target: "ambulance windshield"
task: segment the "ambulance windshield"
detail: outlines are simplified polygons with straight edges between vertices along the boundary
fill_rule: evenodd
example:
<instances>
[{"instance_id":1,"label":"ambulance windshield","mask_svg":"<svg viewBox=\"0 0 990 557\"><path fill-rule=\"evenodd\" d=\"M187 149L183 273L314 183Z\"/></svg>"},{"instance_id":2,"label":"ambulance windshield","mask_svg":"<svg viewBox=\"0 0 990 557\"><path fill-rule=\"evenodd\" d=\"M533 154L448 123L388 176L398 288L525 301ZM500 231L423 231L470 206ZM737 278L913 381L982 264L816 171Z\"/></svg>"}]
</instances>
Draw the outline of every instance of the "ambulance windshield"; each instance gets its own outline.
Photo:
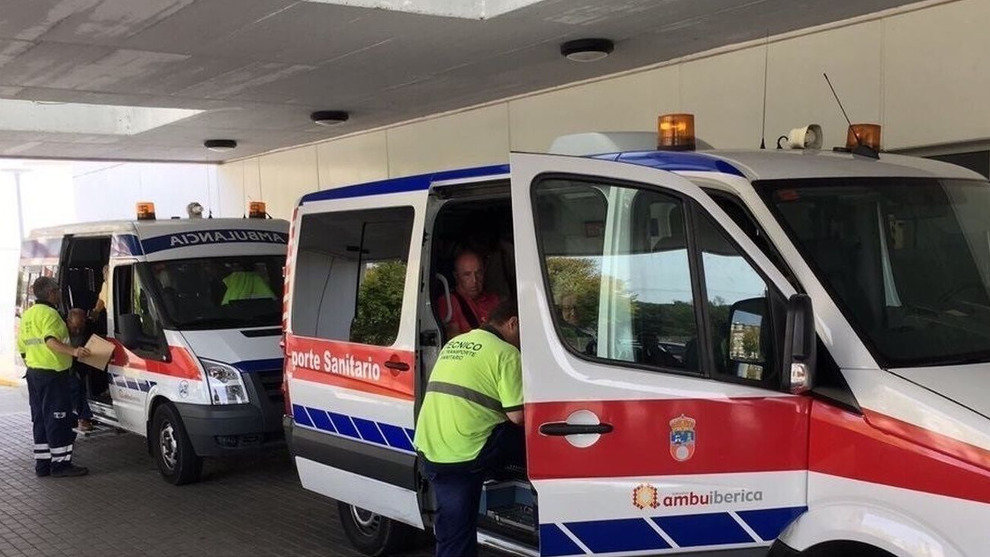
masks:
<instances>
[{"instance_id":1,"label":"ambulance windshield","mask_svg":"<svg viewBox=\"0 0 990 557\"><path fill-rule=\"evenodd\" d=\"M884 367L939 365L990 361L990 218L990 186L986 182L924 178L836 178L768 181L756 184L801 252Z\"/></svg>"},{"instance_id":2,"label":"ambulance windshield","mask_svg":"<svg viewBox=\"0 0 990 557\"><path fill-rule=\"evenodd\" d=\"M220 257L161 261L148 264L163 311L165 321L172 327L182 330L240 328L278 325L281 319L282 305L282 267L286 258L280 255L260 256Z\"/></svg>"}]
</instances>

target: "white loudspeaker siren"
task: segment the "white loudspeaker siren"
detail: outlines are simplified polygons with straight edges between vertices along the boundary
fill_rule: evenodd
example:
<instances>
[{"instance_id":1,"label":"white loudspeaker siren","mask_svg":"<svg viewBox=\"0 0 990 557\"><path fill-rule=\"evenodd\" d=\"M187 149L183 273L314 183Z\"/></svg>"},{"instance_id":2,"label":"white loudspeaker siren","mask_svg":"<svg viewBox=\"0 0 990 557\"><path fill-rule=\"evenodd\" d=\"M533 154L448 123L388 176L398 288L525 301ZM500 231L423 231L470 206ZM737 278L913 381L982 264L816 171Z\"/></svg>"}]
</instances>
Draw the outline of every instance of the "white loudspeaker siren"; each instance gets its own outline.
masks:
<instances>
[{"instance_id":1,"label":"white loudspeaker siren","mask_svg":"<svg viewBox=\"0 0 990 557\"><path fill-rule=\"evenodd\" d=\"M823 144L823 134L821 126L816 124L810 124L807 126L792 129L788 135L788 146L792 149L820 149Z\"/></svg>"}]
</instances>

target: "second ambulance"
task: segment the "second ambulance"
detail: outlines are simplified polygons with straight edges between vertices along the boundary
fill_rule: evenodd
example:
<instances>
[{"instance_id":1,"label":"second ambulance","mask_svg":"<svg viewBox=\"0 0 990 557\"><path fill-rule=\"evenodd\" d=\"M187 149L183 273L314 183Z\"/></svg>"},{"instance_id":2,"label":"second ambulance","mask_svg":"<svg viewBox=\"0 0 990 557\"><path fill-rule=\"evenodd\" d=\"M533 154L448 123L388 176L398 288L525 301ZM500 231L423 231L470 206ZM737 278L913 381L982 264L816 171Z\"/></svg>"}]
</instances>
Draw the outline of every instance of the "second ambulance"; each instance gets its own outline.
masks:
<instances>
[{"instance_id":1,"label":"second ambulance","mask_svg":"<svg viewBox=\"0 0 990 557\"><path fill-rule=\"evenodd\" d=\"M812 149L694 152L693 119L674 114L660 118L660 141L631 134L587 134L558 140L555 155L511 154L510 165L442 172L321 191L303 197L293 217L286 277L286 379L291 449L304 487L338 500L342 523L353 545L368 555L383 555L404 547L414 529L430 528L437 504L418 470L412 430L431 367L443 342L454 281L451 267L457 251L468 247L486 257L485 290L519 299L527 461L525 469L507 469L484 484L478 535L480 543L520 555L632 555L718 552L722 555L982 556L990 553L990 187L985 178L954 165L878 152L868 145L872 128L860 128L842 153Z\"/></svg>"},{"instance_id":2,"label":"second ambulance","mask_svg":"<svg viewBox=\"0 0 990 557\"><path fill-rule=\"evenodd\" d=\"M23 245L17 298L18 312L31 304L30 286L39 275L56 277L62 289L61 306L67 311L75 307L92 314L91 332L107 338L115 347L106 371L89 368L82 387L96 422L145 436L163 478L174 485L198 481L204 458L282 445L281 351L279 347L282 277L288 233L287 221L267 219L263 204L254 202L250 218L156 220L152 203L138 204L138 220L87 223L35 230Z\"/></svg>"}]
</instances>

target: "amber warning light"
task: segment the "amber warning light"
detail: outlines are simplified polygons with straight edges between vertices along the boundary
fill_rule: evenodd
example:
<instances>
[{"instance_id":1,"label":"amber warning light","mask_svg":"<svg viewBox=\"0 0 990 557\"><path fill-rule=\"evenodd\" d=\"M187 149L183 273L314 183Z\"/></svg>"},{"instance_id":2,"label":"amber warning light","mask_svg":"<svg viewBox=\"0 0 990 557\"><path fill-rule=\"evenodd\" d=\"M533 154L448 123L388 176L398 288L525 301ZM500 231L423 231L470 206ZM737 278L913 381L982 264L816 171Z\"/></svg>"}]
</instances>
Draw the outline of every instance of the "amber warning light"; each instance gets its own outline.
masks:
<instances>
[{"instance_id":1,"label":"amber warning light","mask_svg":"<svg viewBox=\"0 0 990 557\"><path fill-rule=\"evenodd\" d=\"M687 151L696 149L694 118L693 114L681 113L677 114L666 114L658 117L658 150Z\"/></svg>"},{"instance_id":2,"label":"amber warning light","mask_svg":"<svg viewBox=\"0 0 990 557\"><path fill-rule=\"evenodd\" d=\"M249 218L266 218L267 216L266 203L254 201L249 203L248 212Z\"/></svg>"},{"instance_id":3,"label":"amber warning light","mask_svg":"<svg viewBox=\"0 0 990 557\"><path fill-rule=\"evenodd\" d=\"M847 134L846 147L849 151L853 150L859 145L864 145L878 152L880 151L881 141L881 126L876 124L850 124Z\"/></svg>"},{"instance_id":4,"label":"amber warning light","mask_svg":"<svg viewBox=\"0 0 990 557\"><path fill-rule=\"evenodd\" d=\"M148 202L140 202L136 204L136 210L137 220L155 220L156 218L154 203Z\"/></svg>"}]
</instances>

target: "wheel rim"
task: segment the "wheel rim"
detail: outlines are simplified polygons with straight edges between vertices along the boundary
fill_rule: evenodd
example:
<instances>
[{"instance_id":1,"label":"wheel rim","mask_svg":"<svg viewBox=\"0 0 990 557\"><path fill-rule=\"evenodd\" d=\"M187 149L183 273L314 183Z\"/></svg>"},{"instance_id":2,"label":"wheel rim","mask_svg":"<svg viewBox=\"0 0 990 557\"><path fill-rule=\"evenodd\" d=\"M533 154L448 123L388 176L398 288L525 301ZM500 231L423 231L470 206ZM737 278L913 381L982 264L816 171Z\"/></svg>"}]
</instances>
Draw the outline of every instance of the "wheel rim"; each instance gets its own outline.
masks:
<instances>
[{"instance_id":1,"label":"wheel rim","mask_svg":"<svg viewBox=\"0 0 990 557\"><path fill-rule=\"evenodd\" d=\"M367 536L371 536L377 533L381 524L381 516L370 511L351 505L351 514L357 527L361 533Z\"/></svg>"},{"instance_id":2,"label":"wheel rim","mask_svg":"<svg viewBox=\"0 0 990 557\"><path fill-rule=\"evenodd\" d=\"M159 441L161 457L163 463L169 471L174 470L177 461L178 453L178 444L176 440L174 428L171 423L166 421L162 425L159 436Z\"/></svg>"}]
</instances>

